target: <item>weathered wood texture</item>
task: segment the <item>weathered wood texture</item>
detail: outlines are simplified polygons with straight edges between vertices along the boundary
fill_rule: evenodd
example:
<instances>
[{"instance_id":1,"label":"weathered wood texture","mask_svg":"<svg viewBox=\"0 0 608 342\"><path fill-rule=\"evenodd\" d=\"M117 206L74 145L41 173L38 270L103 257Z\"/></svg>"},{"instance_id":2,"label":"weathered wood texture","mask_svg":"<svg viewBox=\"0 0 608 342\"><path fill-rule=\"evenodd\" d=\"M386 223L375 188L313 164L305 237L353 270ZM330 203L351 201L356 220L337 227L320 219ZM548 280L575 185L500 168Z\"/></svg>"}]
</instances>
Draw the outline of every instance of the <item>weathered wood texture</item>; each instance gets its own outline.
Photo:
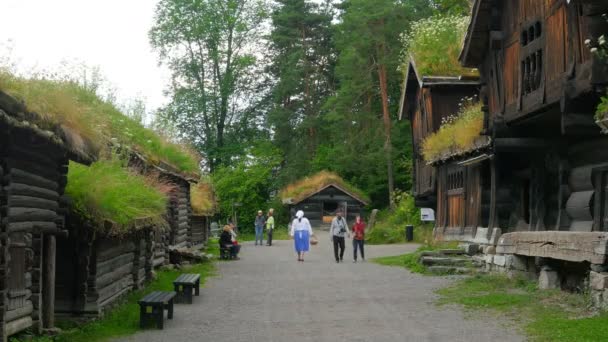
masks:
<instances>
[{"instance_id":1,"label":"weathered wood texture","mask_svg":"<svg viewBox=\"0 0 608 342\"><path fill-rule=\"evenodd\" d=\"M516 232L503 234L499 240L496 253L513 254L528 256L542 257L575 262L589 262L595 264L602 264L607 261L608 247L608 233L598 232L574 232L547 231L543 232Z\"/></svg>"},{"instance_id":2,"label":"weathered wood texture","mask_svg":"<svg viewBox=\"0 0 608 342\"><path fill-rule=\"evenodd\" d=\"M193 245L202 244L206 243L208 236L209 218L205 216L193 215L190 218L191 225L189 234L191 241Z\"/></svg>"},{"instance_id":3,"label":"weathered wood texture","mask_svg":"<svg viewBox=\"0 0 608 342\"><path fill-rule=\"evenodd\" d=\"M169 203L167 208L170 228L169 237L169 242L171 246L180 247L188 247L190 243L189 238L191 208L190 203L190 184L185 180L174 177L164 176L174 183L174 189L171 191Z\"/></svg>"},{"instance_id":4,"label":"weathered wood texture","mask_svg":"<svg viewBox=\"0 0 608 342\"><path fill-rule=\"evenodd\" d=\"M52 240L55 234L61 233L64 213L60 201L66 183L67 163L66 152L40 135L33 135L29 130L8 127L1 122L0 130L0 235L0 312L2 319L0 325L0 337L4 339L8 336L29 328L39 332L43 326L52 327L54 323L54 273L55 261L54 250L49 244L44 250L43 239Z\"/></svg>"}]
</instances>

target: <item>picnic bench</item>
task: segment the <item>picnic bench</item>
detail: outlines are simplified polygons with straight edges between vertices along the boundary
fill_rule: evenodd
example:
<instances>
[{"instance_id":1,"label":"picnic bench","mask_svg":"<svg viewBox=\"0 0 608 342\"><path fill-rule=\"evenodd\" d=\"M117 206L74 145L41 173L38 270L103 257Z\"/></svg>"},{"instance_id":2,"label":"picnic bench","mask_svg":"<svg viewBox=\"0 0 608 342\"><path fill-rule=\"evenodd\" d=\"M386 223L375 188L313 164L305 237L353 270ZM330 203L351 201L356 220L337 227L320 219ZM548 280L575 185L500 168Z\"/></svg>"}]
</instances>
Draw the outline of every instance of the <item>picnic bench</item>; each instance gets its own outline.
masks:
<instances>
[{"instance_id":1,"label":"picnic bench","mask_svg":"<svg viewBox=\"0 0 608 342\"><path fill-rule=\"evenodd\" d=\"M174 297L176 296L176 292L153 291L155 292L150 293L139 301L140 309L140 327L143 328L148 321L156 322L157 328L163 329L164 323L164 310L167 309L167 319L173 319L173 311Z\"/></svg>"},{"instance_id":2,"label":"picnic bench","mask_svg":"<svg viewBox=\"0 0 608 342\"><path fill-rule=\"evenodd\" d=\"M193 300L193 289L195 295L199 297L200 291L200 274L183 274L173 281L175 293L176 293L176 303L185 303L192 304Z\"/></svg>"},{"instance_id":3,"label":"picnic bench","mask_svg":"<svg viewBox=\"0 0 608 342\"><path fill-rule=\"evenodd\" d=\"M232 259L232 254L231 249L232 245L221 246L220 244L220 259L226 260L231 259Z\"/></svg>"}]
</instances>

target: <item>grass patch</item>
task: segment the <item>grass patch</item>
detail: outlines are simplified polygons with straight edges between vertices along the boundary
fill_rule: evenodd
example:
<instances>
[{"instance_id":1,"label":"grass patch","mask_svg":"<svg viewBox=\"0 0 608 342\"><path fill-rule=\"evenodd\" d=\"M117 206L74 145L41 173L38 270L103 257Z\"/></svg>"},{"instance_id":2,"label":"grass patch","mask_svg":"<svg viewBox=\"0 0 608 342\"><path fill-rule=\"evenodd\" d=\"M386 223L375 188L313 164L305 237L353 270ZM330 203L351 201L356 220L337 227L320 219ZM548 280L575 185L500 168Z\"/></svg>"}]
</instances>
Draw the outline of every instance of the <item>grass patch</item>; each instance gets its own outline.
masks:
<instances>
[{"instance_id":1,"label":"grass patch","mask_svg":"<svg viewBox=\"0 0 608 342\"><path fill-rule=\"evenodd\" d=\"M287 226L278 226L274 229L273 236L273 240L289 240L290 238L289 232ZM255 241L255 232L244 232L238 235L238 241ZM267 239L267 232L268 231L264 230L264 241L268 240Z\"/></svg>"},{"instance_id":2,"label":"grass patch","mask_svg":"<svg viewBox=\"0 0 608 342\"><path fill-rule=\"evenodd\" d=\"M88 342L105 341L117 337L133 334L140 330L139 325L139 306L136 302L144 295L152 291L159 290L169 290L173 289L172 281L183 273L199 273L201 276L201 285L203 285L208 277L214 275L215 268L213 264L208 263L197 264L188 269L182 271L176 270L158 272L158 278L151 283L143 290L134 291L128 295L125 303L119 305L103 318L99 320L80 325L76 325L71 322L58 322L58 324L64 331L59 335L54 337L40 336L35 337L30 341L41 342L53 341L58 342ZM13 342L21 341L18 336L9 340ZM179 316L179 306L176 310L178 318Z\"/></svg>"},{"instance_id":3,"label":"grass patch","mask_svg":"<svg viewBox=\"0 0 608 342\"><path fill-rule=\"evenodd\" d=\"M309 196L319 191L323 188L331 184L335 184L354 195L358 197L362 200L369 203L370 199L364 192L351 185L335 173L327 171L322 171L314 175L307 177L287 186L280 191L280 198L283 200L291 199L296 202Z\"/></svg>"},{"instance_id":4,"label":"grass patch","mask_svg":"<svg viewBox=\"0 0 608 342\"><path fill-rule=\"evenodd\" d=\"M451 249L457 247L457 242L451 242L439 243L437 242L432 245L424 245L418 248L415 252L403 255L382 257L373 259L371 261L382 265L389 266L404 267L412 272L427 275L432 274L426 270L428 269L418 261L424 251L432 251L442 249Z\"/></svg>"},{"instance_id":5,"label":"grass patch","mask_svg":"<svg viewBox=\"0 0 608 342\"><path fill-rule=\"evenodd\" d=\"M110 143L127 146L144 154L154 163L163 162L168 164L185 173L199 173L199 157L187 147L172 142L153 131L146 128L137 121L125 115L112 103L103 100L92 90L86 88L73 81L58 81L35 77L28 79L15 76L5 71L0 70L0 89L25 103L29 111L39 114L42 120L35 123L45 129L53 130L56 125L63 125L97 148L103 148Z\"/></svg>"},{"instance_id":6,"label":"grass patch","mask_svg":"<svg viewBox=\"0 0 608 342\"><path fill-rule=\"evenodd\" d=\"M446 118L438 131L425 138L422 144L422 153L425 161L430 162L437 160L447 154L450 155L457 153L464 152L472 148L479 137L483 128L483 124L484 116L481 103L472 98L467 98L456 116Z\"/></svg>"},{"instance_id":7,"label":"grass patch","mask_svg":"<svg viewBox=\"0 0 608 342\"><path fill-rule=\"evenodd\" d=\"M166 213L167 197L161 189L161 186L155 178L143 176L129 171L117 157L107 160L101 160L88 167L70 161L66 191L72 200L72 208L80 215L95 222L100 223L104 220L110 220L118 224L114 229L126 229L138 219L153 219L162 225L164 221L162 217ZM97 225L103 227L101 223Z\"/></svg>"},{"instance_id":8,"label":"grass patch","mask_svg":"<svg viewBox=\"0 0 608 342\"><path fill-rule=\"evenodd\" d=\"M470 18L462 16L448 16L442 15L423 19L412 24L410 31L402 36L402 41L404 45L404 67L402 67L403 72L407 72L407 66L409 62L410 56L415 60L418 73L422 76L478 76L478 69L464 68L460 65L459 56L462 46L463 39L467 29Z\"/></svg>"},{"instance_id":9,"label":"grass patch","mask_svg":"<svg viewBox=\"0 0 608 342\"><path fill-rule=\"evenodd\" d=\"M190 191L191 205L194 215L203 215L212 216L216 211L217 204L213 188L210 180L206 179L200 179L197 184L192 184Z\"/></svg>"},{"instance_id":10,"label":"grass patch","mask_svg":"<svg viewBox=\"0 0 608 342\"><path fill-rule=\"evenodd\" d=\"M464 279L449 287L438 290L440 304L458 304L474 311L485 310L509 317L515 317L515 322L529 337L533 341L604 341L608 335L608 314L604 313L596 315L589 311L588 296L581 294L574 294L553 290L538 290L536 284L521 278L509 278L503 275L478 275Z\"/></svg>"}]
</instances>

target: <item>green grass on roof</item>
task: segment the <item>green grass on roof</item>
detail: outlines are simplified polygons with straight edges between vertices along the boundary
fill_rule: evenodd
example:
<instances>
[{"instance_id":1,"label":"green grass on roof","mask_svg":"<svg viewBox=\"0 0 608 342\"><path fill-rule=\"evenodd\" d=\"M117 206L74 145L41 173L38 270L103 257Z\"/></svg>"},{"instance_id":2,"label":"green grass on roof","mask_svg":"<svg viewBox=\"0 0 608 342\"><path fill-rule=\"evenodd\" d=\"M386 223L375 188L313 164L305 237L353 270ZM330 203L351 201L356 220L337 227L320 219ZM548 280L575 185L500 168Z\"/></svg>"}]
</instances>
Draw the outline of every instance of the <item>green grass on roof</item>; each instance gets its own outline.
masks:
<instances>
[{"instance_id":1,"label":"green grass on roof","mask_svg":"<svg viewBox=\"0 0 608 342\"><path fill-rule=\"evenodd\" d=\"M318 173L300 180L287 186L281 190L280 195L281 199L284 200L291 199L295 201L299 201L319 191L330 184L335 184L364 201L369 203L369 197L362 192L362 191L351 185L335 173L327 171L322 171Z\"/></svg>"},{"instance_id":2,"label":"green grass on roof","mask_svg":"<svg viewBox=\"0 0 608 342\"><path fill-rule=\"evenodd\" d=\"M50 129L55 125L60 124L79 134L84 140L98 148L106 147L111 143L127 146L143 154L151 161L157 163L161 161L170 165L184 173L192 173L197 174L199 170L199 156L185 146L173 143L124 114L112 103L100 99L94 91L89 90L74 82L59 81L37 78L27 79L15 76L5 71L0 70L0 90L24 102L29 111L37 113L41 116L41 121L35 123L43 128Z\"/></svg>"},{"instance_id":3,"label":"green grass on roof","mask_svg":"<svg viewBox=\"0 0 608 342\"><path fill-rule=\"evenodd\" d=\"M130 172L119 158L115 157L110 159L102 159L87 167L70 161L66 191L72 201L72 209L78 214L97 223L98 227L103 227L103 222L107 220L116 223L114 234L119 234L128 231L136 221L142 219L151 220L162 225L164 224L163 216L166 212L168 198L156 178L143 176L134 172Z\"/></svg>"},{"instance_id":4,"label":"green grass on roof","mask_svg":"<svg viewBox=\"0 0 608 342\"><path fill-rule=\"evenodd\" d=\"M454 116L443 119L442 125L438 131L425 138L422 144L422 153L425 161L431 162L441 158L446 155L451 155L455 153L464 152L472 148L480 135L483 128L483 120L484 116L481 103L472 101L472 99L468 99L461 108L460 112Z\"/></svg>"},{"instance_id":5,"label":"green grass on roof","mask_svg":"<svg viewBox=\"0 0 608 342\"><path fill-rule=\"evenodd\" d=\"M212 185L209 180L202 179L196 184L192 184L190 189L191 205L194 215L211 215L215 213L216 207L216 201L214 191Z\"/></svg>"},{"instance_id":6,"label":"green grass on roof","mask_svg":"<svg viewBox=\"0 0 608 342\"><path fill-rule=\"evenodd\" d=\"M427 76L479 76L477 69L464 68L460 65L459 58L463 40L467 29L470 18L461 16L435 16L420 20L412 24L410 31L402 36L404 47L402 71L407 73L407 66L411 56L414 60L418 72L420 77Z\"/></svg>"}]
</instances>

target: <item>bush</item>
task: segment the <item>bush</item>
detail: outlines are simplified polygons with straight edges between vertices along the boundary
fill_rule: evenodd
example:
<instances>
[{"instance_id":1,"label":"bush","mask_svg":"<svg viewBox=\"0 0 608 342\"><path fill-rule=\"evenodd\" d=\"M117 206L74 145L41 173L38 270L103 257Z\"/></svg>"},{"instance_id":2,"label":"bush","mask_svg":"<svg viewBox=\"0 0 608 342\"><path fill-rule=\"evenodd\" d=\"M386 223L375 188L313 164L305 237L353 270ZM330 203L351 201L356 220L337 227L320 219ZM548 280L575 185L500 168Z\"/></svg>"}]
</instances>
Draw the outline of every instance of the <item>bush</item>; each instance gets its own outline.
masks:
<instances>
[{"instance_id":1,"label":"bush","mask_svg":"<svg viewBox=\"0 0 608 342\"><path fill-rule=\"evenodd\" d=\"M440 158L445 154L450 154L464 152L473 147L483 128L483 122L484 116L481 103L477 102L476 96L471 98L466 98L464 103L456 116L449 117L444 119L439 130L425 138L422 144L422 153L425 161L431 162Z\"/></svg>"},{"instance_id":2,"label":"bush","mask_svg":"<svg viewBox=\"0 0 608 342\"><path fill-rule=\"evenodd\" d=\"M404 45L403 55L404 55L403 61L405 66L409 63L410 57L414 58L417 69L420 75L428 76L435 75L445 76L478 75L477 69L462 68L459 61L459 56L462 46L462 42L467 29L470 18L465 16L455 16L435 16L423 19L414 23L408 33L403 34L401 38ZM407 67L401 69L406 73Z\"/></svg>"},{"instance_id":3,"label":"bush","mask_svg":"<svg viewBox=\"0 0 608 342\"><path fill-rule=\"evenodd\" d=\"M601 98L601 101L597 108L595 115L596 120L600 120L604 118L608 113L608 92L606 95Z\"/></svg>"},{"instance_id":4,"label":"bush","mask_svg":"<svg viewBox=\"0 0 608 342\"><path fill-rule=\"evenodd\" d=\"M407 193L397 191L394 197L396 204L394 212L384 211L379 213L378 220L373 229L367 234L366 241L371 244L388 244L405 242L405 225L411 225L415 226L414 241L419 242L432 241L432 225L421 222L420 209L415 206L413 196Z\"/></svg>"}]
</instances>

